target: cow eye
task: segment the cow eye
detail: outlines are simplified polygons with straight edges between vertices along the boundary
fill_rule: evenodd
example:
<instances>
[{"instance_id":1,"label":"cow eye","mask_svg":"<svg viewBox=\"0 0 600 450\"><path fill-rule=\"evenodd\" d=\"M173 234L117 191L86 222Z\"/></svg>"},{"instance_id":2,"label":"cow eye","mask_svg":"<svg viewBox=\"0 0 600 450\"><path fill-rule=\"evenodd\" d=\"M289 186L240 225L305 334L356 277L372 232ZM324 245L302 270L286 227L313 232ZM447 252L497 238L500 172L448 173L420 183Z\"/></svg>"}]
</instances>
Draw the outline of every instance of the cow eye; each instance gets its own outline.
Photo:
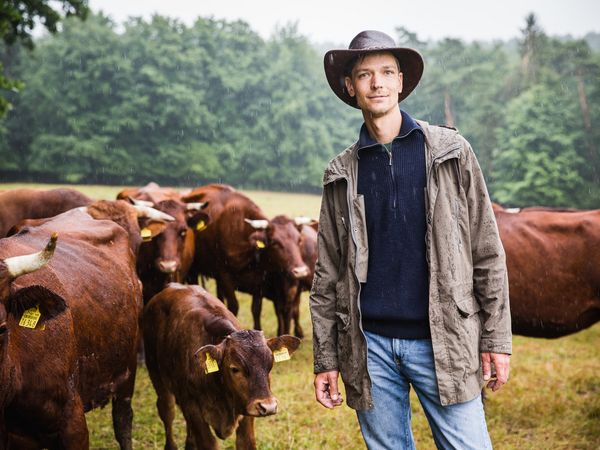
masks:
<instances>
[{"instance_id":1,"label":"cow eye","mask_svg":"<svg viewBox=\"0 0 600 450\"><path fill-rule=\"evenodd\" d=\"M181 231L180 232L180 236L185 237L187 233L187 230L185 229Z\"/></svg>"},{"instance_id":2,"label":"cow eye","mask_svg":"<svg viewBox=\"0 0 600 450\"><path fill-rule=\"evenodd\" d=\"M240 372L241 370L240 368L233 366L231 366L230 369L233 374L236 374Z\"/></svg>"},{"instance_id":3,"label":"cow eye","mask_svg":"<svg viewBox=\"0 0 600 450\"><path fill-rule=\"evenodd\" d=\"M0 335L5 333L8 329L6 324L5 323L1 323L3 324L0 324Z\"/></svg>"}]
</instances>

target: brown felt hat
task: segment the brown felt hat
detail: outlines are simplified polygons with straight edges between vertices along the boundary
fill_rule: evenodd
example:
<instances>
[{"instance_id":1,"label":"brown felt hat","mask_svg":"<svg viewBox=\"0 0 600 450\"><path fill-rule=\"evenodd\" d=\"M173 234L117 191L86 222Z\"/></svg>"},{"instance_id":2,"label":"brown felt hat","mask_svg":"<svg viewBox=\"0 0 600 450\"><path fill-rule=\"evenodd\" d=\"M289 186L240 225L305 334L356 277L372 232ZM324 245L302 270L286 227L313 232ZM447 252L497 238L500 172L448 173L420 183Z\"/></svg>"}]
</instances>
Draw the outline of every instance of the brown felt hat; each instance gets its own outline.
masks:
<instances>
[{"instance_id":1,"label":"brown felt hat","mask_svg":"<svg viewBox=\"0 0 600 450\"><path fill-rule=\"evenodd\" d=\"M399 102L406 98L417 86L422 75L424 64L421 55L414 49L397 47L393 39L385 33L372 30L359 32L351 42L348 49L330 50L324 55L324 66L327 79L331 88L340 99L351 106L358 108L356 99L348 94L345 87L345 72L349 63L354 59L364 54L385 51L389 51L398 59L403 77L403 89L399 96Z\"/></svg>"}]
</instances>

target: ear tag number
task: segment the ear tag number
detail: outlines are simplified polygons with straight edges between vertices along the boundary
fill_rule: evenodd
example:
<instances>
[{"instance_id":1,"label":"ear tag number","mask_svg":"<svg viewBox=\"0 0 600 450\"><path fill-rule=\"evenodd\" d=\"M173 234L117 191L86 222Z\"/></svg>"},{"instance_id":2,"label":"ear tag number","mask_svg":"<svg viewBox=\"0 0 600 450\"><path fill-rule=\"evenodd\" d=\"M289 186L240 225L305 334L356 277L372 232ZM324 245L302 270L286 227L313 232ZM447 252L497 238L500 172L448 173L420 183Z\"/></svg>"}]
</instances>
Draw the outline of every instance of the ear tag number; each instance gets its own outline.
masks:
<instances>
[{"instance_id":1,"label":"ear tag number","mask_svg":"<svg viewBox=\"0 0 600 450\"><path fill-rule=\"evenodd\" d=\"M260 240L257 240L256 243L256 247L259 249L264 249L266 246L264 242Z\"/></svg>"},{"instance_id":2,"label":"ear tag number","mask_svg":"<svg viewBox=\"0 0 600 450\"><path fill-rule=\"evenodd\" d=\"M150 229L148 228L143 228L141 231L141 235L143 242L146 242L151 241L152 237L152 233Z\"/></svg>"},{"instance_id":3,"label":"ear tag number","mask_svg":"<svg viewBox=\"0 0 600 450\"><path fill-rule=\"evenodd\" d=\"M196 226L196 230L200 232L201 231L205 230L207 227L207 226L204 220L200 220L197 224Z\"/></svg>"},{"instance_id":4,"label":"ear tag number","mask_svg":"<svg viewBox=\"0 0 600 450\"><path fill-rule=\"evenodd\" d=\"M210 354L206 353L206 363L205 374L207 374L219 371L219 369L217 361L215 359L214 360Z\"/></svg>"},{"instance_id":5,"label":"ear tag number","mask_svg":"<svg viewBox=\"0 0 600 450\"><path fill-rule=\"evenodd\" d=\"M25 310L19 323L20 326L28 328L35 329L38 322L41 316L39 309L39 305L36 305L35 307Z\"/></svg>"},{"instance_id":6,"label":"ear tag number","mask_svg":"<svg viewBox=\"0 0 600 450\"><path fill-rule=\"evenodd\" d=\"M273 352L275 362L277 363L292 359L291 358L287 348L286 347L282 347L282 348L277 350Z\"/></svg>"}]
</instances>

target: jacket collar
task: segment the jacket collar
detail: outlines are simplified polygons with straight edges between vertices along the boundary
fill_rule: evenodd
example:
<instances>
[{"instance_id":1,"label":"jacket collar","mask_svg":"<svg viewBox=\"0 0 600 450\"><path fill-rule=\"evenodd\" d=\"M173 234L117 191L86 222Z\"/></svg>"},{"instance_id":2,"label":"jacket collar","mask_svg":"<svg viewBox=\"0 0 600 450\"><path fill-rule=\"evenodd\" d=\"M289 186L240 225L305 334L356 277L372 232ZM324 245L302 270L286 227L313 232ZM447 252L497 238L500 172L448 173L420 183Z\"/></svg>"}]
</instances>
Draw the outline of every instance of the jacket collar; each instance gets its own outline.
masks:
<instances>
[{"instance_id":1,"label":"jacket collar","mask_svg":"<svg viewBox=\"0 0 600 450\"><path fill-rule=\"evenodd\" d=\"M464 140L455 129L438 126L432 126L428 122L419 120L414 120L424 134L425 138L427 157L429 161L458 155L463 147ZM330 162L324 174L323 183L325 185L340 179L349 179L352 174L356 172L357 160L357 153L360 147L360 140L347 148Z\"/></svg>"},{"instance_id":2,"label":"jacket collar","mask_svg":"<svg viewBox=\"0 0 600 450\"><path fill-rule=\"evenodd\" d=\"M399 132L395 139L399 138L403 138L409 135L412 131L421 129L420 125L407 113L401 110L401 114L402 118L401 127ZM380 145L374 140L373 140L369 133L365 123L363 123L359 134L358 147L358 151L375 145ZM359 155L357 152L357 158Z\"/></svg>"}]
</instances>

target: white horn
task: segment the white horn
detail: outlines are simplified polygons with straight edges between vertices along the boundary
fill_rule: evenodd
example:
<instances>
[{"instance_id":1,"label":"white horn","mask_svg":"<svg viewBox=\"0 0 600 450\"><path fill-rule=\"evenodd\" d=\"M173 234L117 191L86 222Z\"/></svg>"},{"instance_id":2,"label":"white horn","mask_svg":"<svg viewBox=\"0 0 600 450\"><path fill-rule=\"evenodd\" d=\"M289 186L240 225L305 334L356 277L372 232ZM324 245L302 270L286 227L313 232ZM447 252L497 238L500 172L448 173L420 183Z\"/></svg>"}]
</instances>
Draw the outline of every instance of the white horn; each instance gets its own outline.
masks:
<instances>
[{"instance_id":1,"label":"white horn","mask_svg":"<svg viewBox=\"0 0 600 450\"><path fill-rule=\"evenodd\" d=\"M260 220L261 219L254 220L245 218L244 221L252 226L253 228L263 230L267 228L269 223L269 221L264 219Z\"/></svg>"},{"instance_id":2,"label":"white horn","mask_svg":"<svg viewBox=\"0 0 600 450\"><path fill-rule=\"evenodd\" d=\"M86 214L88 214L88 207L86 206L81 206L83 207L78 207L74 209L81 212L82 212Z\"/></svg>"},{"instance_id":3,"label":"white horn","mask_svg":"<svg viewBox=\"0 0 600 450\"><path fill-rule=\"evenodd\" d=\"M130 197L130 198L134 205L139 206L153 207L154 205L154 203L150 201L138 200Z\"/></svg>"},{"instance_id":4,"label":"white horn","mask_svg":"<svg viewBox=\"0 0 600 450\"><path fill-rule=\"evenodd\" d=\"M136 204L132 206L137 210L138 217L144 217L159 221L169 221L167 222L175 221L175 218L165 213L150 207L143 205L138 205Z\"/></svg>"},{"instance_id":5,"label":"white horn","mask_svg":"<svg viewBox=\"0 0 600 450\"><path fill-rule=\"evenodd\" d=\"M18 256L5 259L4 262L10 275L14 279L22 275L33 272L43 267L50 260L54 253L58 234L54 232L44 250L33 254Z\"/></svg>"},{"instance_id":6,"label":"white horn","mask_svg":"<svg viewBox=\"0 0 600 450\"><path fill-rule=\"evenodd\" d=\"M202 209L206 203L207 202L198 202L194 203L187 203L186 209L189 211L190 210L198 210L198 211Z\"/></svg>"},{"instance_id":7,"label":"white horn","mask_svg":"<svg viewBox=\"0 0 600 450\"><path fill-rule=\"evenodd\" d=\"M311 217L303 216L299 216L294 218L294 221L296 225L309 225L312 221L313 219L309 218Z\"/></svg>"}]
</instances>

